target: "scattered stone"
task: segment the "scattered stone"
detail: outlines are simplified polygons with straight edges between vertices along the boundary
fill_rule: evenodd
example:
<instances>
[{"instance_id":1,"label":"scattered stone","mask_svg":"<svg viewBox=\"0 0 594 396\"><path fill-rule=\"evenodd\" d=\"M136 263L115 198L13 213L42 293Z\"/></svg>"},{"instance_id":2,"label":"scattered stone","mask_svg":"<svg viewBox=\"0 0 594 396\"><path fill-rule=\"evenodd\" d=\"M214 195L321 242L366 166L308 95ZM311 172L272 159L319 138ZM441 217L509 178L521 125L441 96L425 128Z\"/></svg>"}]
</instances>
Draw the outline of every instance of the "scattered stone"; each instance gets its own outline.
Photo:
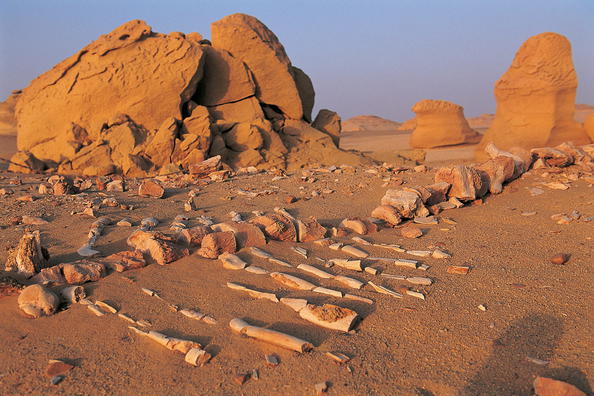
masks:
<instances>
[{"instance_id":1,"label":"scattered stone","mask_svg":"<svg viewBox=\"0 0 594 396\"><path fill-rule=\"evenodd\" d=\"M537 376L533 384L535 396L586 396L586 393L574 386L565 382L549 378Z\"/></svg>"},{"instance_id":2,"label":"scattered stone","mask_svg":"<svg viewBox=\"0 0 594 396\"><path fill-rule=\"evenodd\" d=\"M317 396L327 392L328 390L328 383L326 382L323 382L315 384L314 388Z\"/></svg>"},{"instance_id":3,"label":"scattered stone","mask_svg":"<svg viewBox=\"0 0 594 396\"><path fill-rule=\"evenodd\" d=\"M417 192L413 191L388 189L381 200L381 205L387 205L391 206L399 213L401 217L407 218L411 218L416 215L418 210L423 204L421 197Z\"/></svg>"},{"instance_id":4,"label":"scattered stone","mask_svg":"<svg viewBox=\"0 0 594 396\"><path fill-rule=\"evenodd\" d=\"M454 197L462 201L471 201L481 197L487 192L489 188L488 184L485 184L480 175L475 169L464 165L459 165L452 167L446 167L438 169L435 175L435 182L446 182L450 184L449 197Z\"/></svg>"},{"instance_id":5,"label":"scattered stone","mask_svg":"<svg viewBox=\"0 0 594 396\"><path fill-rule=\"evenodd\" d=\"M0 276L0 298L3 297L15 295L19 295L24 286L15 279L9 276Z\"/></svg>"},{"instance_id":6,"label":"scattered stone","mask_svg":"<svg viewBox=\"0 0 594 396\"><path fill-rule=\"evenodd\" d=\"M447 273L452 274L460 274L464 275L468 273L470 271L470 267L469 266L451 265L446 268Z\"/></svg>"},{"instance_id":7,"label":"scattered stone","mask_svg":"<svg viewBox=\"0 0 594 396\"><path fill-rule=\"evenodd\" d=\"M275 367L279 365L280 363L278 356L277 356L273 354L268 354L270 355L265 355L265 361L267 366L270 367Z\"/></svg>"},{"instance_id":8,"label":"scattered stone","mask_svg":"<svg viewBox=\"0 0 594 396\"><path fill-rule=\"evenodd\" d=\"M361 220L357 218L348 218L341 221L340 226L342 228L361 235L366 235L368 232L366 224Z\"/></svg>"},{"instance_id":9,"label":"scattered stone","mask_svg":"<svg viewBox=\"0 0 594 396\"><path fill-rule=\"evenodd\" d=\"M46 248L41 245L39 230L31 233L25 233L21 238L16 248L12 249L9 253L5 266L5 271L16 271L29 277L37 273L42 269L48 266L49 254Z\"/></svg>"},{"instance_id":10,"label":"scattered stone","mask_svg":"<svg viewBox=\"0 0 594 396\"><path fill-rule=\"evenodd\" d=\"M318 223L317 219L312 216L307 218L297 220L298 241L303 243L306 242L310 242L322 239L327 235L327 229Z\"/></svg>"},{"instance_id":11,"label":"scattered stone","mask_svg":"<svg viewBox=\"0 0 594 396\"><path fill-rule=\"evenodd\" d=\"M62 264L62 272L68 284L74 284L97 281L106 275L105 266L100 263L84 261L80 261L78 262Z\"/></svg>"},{"instance_id":12,"label":"scattered stone","mask_svg":"<svg viewBox=\"0 0 594 396\"><path fill-rule=\"evenodd\" d=\"M146 265L142 252L138 250L132 251L122 251L111 255L106 257L104 261L108 267L117 272L123 272L129 270L141 268Z\"/></svg>"},{"instance_id":13,"label":"scattered stone","mask_svg":"<svg viewBox=\"0 0 594 396\"><path fill-rule=\"evenodd\" d=\"M44 218L39 217L24 215L23 215L21 220L22 224L31 225L41 225L48 224L48 221L43 219Z\"/></svg>"},{"instance_id":14,"label":"scattered stone","mask_svg":"<svg viewBox=\"0 0 594 396\"><path fill-rule=\"evenodd\" d=\"M418 238L422 236L423 232L419 228L409 224L407 224L407 225L401 228L400 231L401 235L406 238Z\"/></svg>"},{"instance_id":15,"label":"scattered stone","mask_svg":"<svg viewBox=\"0 0 594 396\"><path fill-rule=\"evenodd\" d=\"M74 366L65 362L61 360L54 359L50 359L48 366L46 370L46 376L50 377L50 378L61 375L64 375L74 368Z\"/></svg>"},{"instance_id":16,"label":"scattered stone","mask_svg":"<svg viewBox=\"0 0 594 396\"><path fill-rule=\"evenodd\" d=\"M156 231L147 231L137 230L127 238L127 245L148 255L156 264L163 265L173 262L188 254L189 252L176 246L174 242L174 238L171 237Z\"/></svg>"},{"instance_id":17,"label":"scattered stone","mask_svg":"<svg viewBox=\"0 0 594 396\"><path fill-rule=\"evenodd\" d=\"M559 265L563 265L569 260L570 256L569 254L561 253L552 256L550 260L552 264Z\"/></svg>"},{"instance_id":18,"label":"scattered stone","mask_svg":"<svg viewBox=\"0 0 594 396\"><path fill-rule=\"evenodd\" d=\"M48 268L44 268L37 274L30 279L34 282L45 285L58 285L67 283L62 272L62 264L60 265L56 265Z\"/></svg>"},{"instance_id":19,"label":"scattered stone","mask_svg":"<svg viewBox=\"0 0 594 396\"><path fill-rule=\"evenodd\" d=\"M145 180L139 185L138 195L145 197L159 198L163 198L165 194L165 189L160 185L158 181L154 180Z\"/></svg>"},{"instance_id":20,"label":"scattered stone","mask_svg":"<svg viewBox=\"0 0 594 396\"><path fill-rule=\"evenodd\" d=\"M235 253L237 250L236 239L233 233L229 231L227 232L216 232L205 235L202 240L201 247L197 252L198 255L206 258L215 259L224 253Z\"/></svg>"},{"instance_id":21,"label":"scattered stone","mask_svg":"<svg viewBox=\"0 0 594 396\"><path fill-rule=\"evenodd\" d=\"M124 181L120 179L121 180L114 180L110 182L105 185L105 190L109 192L124 192L125 190L124 185Z\"/></svg>"},{"instance_id":22,"label":"scattered stone","mask_svg":"<svg viewBox=\"0 0 594 396\"><path fill-rule=\"evenodd\" d=\"M48 316L55 313L59 304L59 298L51 291L40 285L32 285L25 288L20 294L17 300L19 307L28 317L37 318L41 316Z\"/></svg>"},{"instance_id":23,"label":"scattered stone","mask_svg":"<svg viewBox=\"0 0 594 396\"><path fill-rule=\"evenodd\" d=\"M283 215L276 213L272 214L256 217L250 220L251 223L260 227L268 238L275 240L297 242L297 231L292 220Z\"/></svg>"}]
</instances>

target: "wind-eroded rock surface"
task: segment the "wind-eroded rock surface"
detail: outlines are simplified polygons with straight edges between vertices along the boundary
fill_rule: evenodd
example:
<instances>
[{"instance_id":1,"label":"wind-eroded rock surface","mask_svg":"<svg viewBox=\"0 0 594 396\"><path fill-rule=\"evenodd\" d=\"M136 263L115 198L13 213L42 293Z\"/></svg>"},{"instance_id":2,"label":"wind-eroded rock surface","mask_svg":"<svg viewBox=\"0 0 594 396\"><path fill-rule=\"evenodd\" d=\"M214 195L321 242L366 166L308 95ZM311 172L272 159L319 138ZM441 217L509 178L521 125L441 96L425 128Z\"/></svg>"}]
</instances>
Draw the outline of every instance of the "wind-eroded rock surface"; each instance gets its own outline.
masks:
<instances>
[{"instance_id":1,"label":"wind-eroded rock surface","mask_svg":"<svg viewBox=\"0 0 594 396\"><path fill-rule=\"evenodd\" d=\"M235 168L252 166L288 168L313 162L324 163L334 162L359 163L364 159L358 155L341 151L337 147L341 125L321 125L322 133L310 126L315 93L310 79L303 71L293 66L278 38L256 18L242 14L232 14L212 24L212 44L197 33L156 34L143 20L130 21L98 39L38 77L24 90L16 106L18 152L12 159L11 170L22 172L54 169L66 173L93 175L116 173L137 177L158 174L165 165L168 171L200 162L211 156L220 155L225 163Z\"/></svg>"}]
</instances>

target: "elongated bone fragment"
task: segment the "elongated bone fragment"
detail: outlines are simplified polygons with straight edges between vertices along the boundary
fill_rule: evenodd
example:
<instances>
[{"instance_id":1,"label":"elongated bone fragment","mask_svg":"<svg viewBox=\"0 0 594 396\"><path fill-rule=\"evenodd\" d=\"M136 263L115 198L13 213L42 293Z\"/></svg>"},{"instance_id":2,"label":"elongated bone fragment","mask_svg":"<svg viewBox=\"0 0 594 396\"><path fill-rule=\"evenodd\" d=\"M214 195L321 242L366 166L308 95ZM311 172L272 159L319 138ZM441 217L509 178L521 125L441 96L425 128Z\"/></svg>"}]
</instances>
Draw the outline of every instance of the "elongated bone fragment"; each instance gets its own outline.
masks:
<instances>
[{"instance_id":1,"label":"elongated bone fragment","mask_svg":"<svg viewBox=\"0 0 594 396\"><path fill-rule=\"evenodd\" d=\"M280 301L283 304L288 306L295 311L298 312L305 307L308 303L308 301L304 299L294 298L281 298Z\"/></svg>"},{"instance_id":2,"label":"elongated bone fragment","mask_svg":"<svg viewBox=\"0 0 594 396\"><path fill-rule=\"evenodd\" d=\"M376 291L380 293L390 295L397 298L403 298L402 294L399 293L380 285L377 285L371 281L367 283Z\"/></svg>"},{"instance_id":3,"label":"elongated bone fragment","mask_svg":"<svg viewBox=\"0 0 594 396\"><path fill-rule=\"evenodd\" d=\"M245 271L259 275L265 275L270 273L271 272L261 267L251 265L247 267L246 266Z\"/></svg>"},{"instance_id":4,"label":"elongated bone fragment","mask_svg":"<svg viewBox=\"0 0 594 396\"><path fill-rule=\"evenodd\" d=\"M205 323L213 325L217 323L217 321L213 318L207 315L197 311L187 309L183 309L179 311L182 315L183 315L189 318L205 322Z\"/></svg>"},{"instance_id":5,"label":"elongated bone fragment","mask_svg":"<svg viewBox=\"0 0 594 396\"><path fill-rule=\"evenodd\" d=\"M297 219L289 213L286 209L278 207L274 207L274 212L278 213L286 217L292 221L296 223Z\"/></svg>"},{"instance_id":6,"label":"elongated bone fragment","mask_svg":"<svg viewBox=\"0 0 594 396\"><path fill-rule=\"evenodd\" d=\"M218 256L219 260L223 263L223 267L227 269L238 270L246 268L249 265L236 255L226 252Z\"/></svg>"},{"instance_id":7,"label":"elongated bone fragment","mask_svg":"<svg viewBox=\"0 0 594 396\"><path fill-rule=\"evenodd\" d=\"M330 295L336 297L341 298L343 297L343 293L337 290L327 288L318 286L319 287L314 288L312 291L317 293Z\"/></svg>"},{"instance_id":8,"label":"elongated bone fragment","mask_svg":"<svg viewBox=\"0 0 594 396\"><path fill-rule=\"evenodd\" d=\"M361 289L364 285L364 283L356 279L355 279L341 275L338 275L334 277L335 280L349 287L356 289Z\"/></svg>"},{"instance_id":9,"label":"elongated bone fragment","mask_svg":"<svg viewBox=\"0 0 594 396\"><path fill-rule=\"evenodd\" d=\"M373 261L378 261L391 263L398 266L402 266L410 268L416 269L418 261L414 260L404 259L386 258L380 257L370 257L366 260Z\"/></svg>"},{"instance_id":10,"label":"elongated bone fragment","mask_svg":"<svg viewBox=\"0 0 594 396\"><path fill-rule=\"evenodd\" d=\"M100 316L104 316L104 312L100 310L98 306L94 304L90 304L86 306L89 310L97 316L102 317Z\"/></svg>"},{"instance_id":11,"label":"elongated bone fragment","mask_svg":"<svg viewBox=\"0 0 594 396\"><path fill-rule=\"evenodd\" d=\"M193 341L180 339L172 337L168 337L168 342L166 346L168 349L182 353L185 355L192 349L199 348L197 349L202 349L202 346L198 343Z\"/></svg>"},{"instance_id":12,"label":"elongated bone fragment","mask_svg":"<svg viewBox=\"0 0 594 396\"><path fill-rule=\"evenodd\" d=\"M365 258L369 256L370 255L366 252L362 250L351 245L345 245L340 249L344 252L353 256L361 258Z\"/></svg>"},{"instance_id":13,"label":"elongated bone fragment","mask_svg":"<svg viewBox=\"0 0 594 396\"><path fill-rule=\"evenodd\" d=\"M436 259L444 259L453 257L448 253L439 249L435 249L432 253L432 257Z\"/></svg>"},{"instance_id":14,"label":"elongated bone fragment","mask_svg":"<svg viewBox=\"0 0 594 396\"><path fill-rule=\"evenodd\" d=\"M352 300L357 301L363 302L369 304L373 304L373 300L360 296L347 293L345 293L344 296L344 298Z\"/></svg>"},{"instance_id":15,"label":"elongated bone fragment","mask_svg":"<svg viewBox=\"0 0 594 396\"><path fill-rule=\"evenodd\" d=\"M250 296L259 299L266 299L273 302L278 303L279 301L276 295L272 293L259 291L231 282L227 282L227 287L231 289L236 290L247 292Z\"/></svg>"},{"instance_id":16,"label":"elongated bone fragment","mask_svg":"<svg viewBox=\"0 0 594 396\"><path fill-rule=\"evenodd\" d=\"M420 299L425 300L425 295L422 293L411 290L407 290L406 293L406 294Z\"/></svg>"},{"instance_id":17,"label":"elongated bone fragment","mask_svg":"<svg viewBox=\"0 0 594 396\"><path fill-rule=\"evenodd\" d=\"M230 211L232 212L229 212L229 216L230 216L232 221L238 223L243 222L242 216L238 213L234 211Z\"/></svg>"},{"instance_id":18,"label":"elongated bone fragment","mask_svg":"<svg viewBox=\"0 0 594 396\"><path fill-rule=\"evenodd\" d=\"M290 264L283 260L272 257L271 256L268 260L269 262L285 267L293 268L293 265Z\"/></svg>"},{"instance_id":19,"label":"elongated bone fragment","mask_svg":"<svg viewBox=\"0 0 594 396\"><path fill-rule=\"evenodd\" d=\"M325 353L326 356L339 363L345 363L349 361L350 361L350 357L342 353L338 352L332 352L330 351Z\"/></svg>"},{"instance_id":20,"label":"elongated bone fragment","mask_svg":"<svg viewBox=\"0 0 594 396\"><path fill-rule=\"evenodd\" d=\"M144 336L148 336L148 333L145 332L133 326L128 326L128 328L138 335Z\"/></svg>"},{"instance_id":21,"label":"elongated bone fragment","mask_svg":"<svg viewBox=\"0 0 594 396\"><path fill-rule=\"evenodd\" d=\"M334 275L326 272L317 268L317 267L307 264L301 264L296 267L301 270L312 274L324 279L330 279L334 278Z\"/></svg>"},{"instance_id":22,"label":"elongated bone fragment","mask_svg":"<svg viewBox=\"0 0 594 396\"><path fill-rule=\"evenodd\" d=\"M364 271L370 274L375 276L376 275L379 273L379 269L373 267L367 266L364 269Z\"/></svg>"},{"instance_id":23,"label":"elongated bone fragment","mask_svg":"<svg viewBox=\"0 0 594 396\"><path fill-rule=\"evenodd\" d=\"M261 258L268 259L273 257L271 254L263 250L256 247L250 247L250 252L255 256Z\"/></svg>"},{"instance_id":24,"label":"elongated bone fragment","mask_svg":"<svg viewBox=\"0 0 594 396\"><path fill-rule=\"evenodd\" d=\"M124 320L130 323L136 323L136 320L135 320L131 317L128 315L124 313L118 313L118 317L119 317Z\"/></svg>"},{"instance_id":25,"label":"elongated bone fragment","mask_svg":"<svg viewBox=\"0 0 594 396\"><path fill-rule=\"evenodd\" d=\"M415 250L407 250L406 252L407 254L416 256L421 257L427 257L431 256L432 252L431 251Z\"/></svg>"},{"instance_id":26,"label":"elongated bone fragment","mask_svg":"<svg viewBox=\"0 0 594 396\"><path fill-rule=\"evenodd\" d=\"M335 250L337 251L341 249L343 245L343 243L337 242L338 243L333 243L328 246L330 249Z\"/></svg>"},{"instance_id":27,"label":"elongated bone fragment","mask_svg":"<svg viewBox=\"0 0 594 396\"><path fill-rule=\"evenodd\" d=\"M116 308L103 301L98 300L95 302L95 306L96 305L102 309L111 313L117 313L118 311Z\"/></svg>"},{"instance_id":28,"label":"elongated bone fragment","mask_svg":"<svg viewBox=\"0 0 594 396\"><path fill-rule=\"evenodd\" d=\"M336 265L343 268L360 272L363 271L363 266L362 268L361 260L343 259L330 259L332 260L328 260L335 265Z\"/></svg>"},{"instance_id":29,"label":"elongated bone fragment","mask_svg":"<svg viewBox=\"0 0 594 396\"><path fill-rule=\"evenodd\" d=\"M74 303L78 303L78 302L86 297L85 289L81 286L70 286L62 289L60 293L64 300L70 304Z\"/></svg>"},{"instance_id":30,"label":"elongated bone fragment","mask_svg":"<svg viewBox=\"0 0 594 396\"><path fill-rule=\"evenodd\" d=\"M358 236L354 236L350 239L352 240L363 245L371 246L373 244L368 241Z\"/></svg>"},{"instance_id":31,"label":"elongated bone fragment","mask_svg":"<svg viewBox=\"0 0 594 396\"><path fill-rule=\"evenodd\" d=\"M300 255L305 258L307 258L308 253L306 249L299 247L292 247L291 249L296 253Z\"/></svg>"},{"instance_id":32,"label":"elongated bone fragment","mask_svg":"<svg viewBox=\"0 0 594 396\"><path fill-rule=\"evenodd\" d=\"M209 353L204 350L200 348L191 348L186 354L184 360L188 363L194 366L201 367L205 364L209 362L212 357Z\"/></svg>"},{"instance_id":33,"label":"elongated bone fragment","mask_svg":"<svg viewBox=\"0 0 594 396\"><path fill-rule=\"evenodd\" d=\"M161 299L157 292L147 288L141 288L142 291L146 294L150 296L153 296L158 298Z\"/></svg>"},{"instance_id":34,"label":"elongated bone fragment","mask_svg":"<svg viewBox=\"0 0 594 396\"><path fill-rule=\"evenodd\" d=\"M312 290L317 286L305 280L289 274L278 272L274 272L269 275L278 282L290 288L300 290Z\"/></svg>"},{"instance_id":35,"label":"elongated bone fragment","mask_svg":"<svg viewBox=\"0 0 594 396\"><path fill-rule=\"evenodd\" d=\"M304 308L299 311L299 315L304 319L319 326L339 331L348 332L356 323L359 318L358 314L354 311L349 309L331 304L326 304L319 306L312 304L307 304Z\"/></svg>"},{"instance_id":36,"label":"elongated bone fragment","mask_svg":"<svg viewBox=\"0 0 594 396\"><path fill-rule=\"evenodd\" d=\"M380 275L382 276L391 279L403 280L413 284L427 286L432 284L433 283L432 279L425 277L409 277L384 273Z\"/></svg>"},{"instance_id":37,"label":"elongated bone fragment","mask_svg":"<svg viewBox=\"0 0 594 396\"><path fill-rule=\"evenodd\" d=\"M394 244L374 243L373 246L375 247L379 247L387 249L400 253L404 253L406 251L398 245Z\"/></svg>"},{"instance_id":38,"label":"elongated bone fragment","mask_svg":"<svg viewBox=\"0 0 594 396\"><path fill-rule=\"evenodd\" d=\"M287 334L272 330L259 327L253 326L241 319L236 318L231 320L229 324L232 330L240 334L243 334L249 337L281 347L301 353L309 351L313 349L313 345L309 342Z\"/></svg>"}]
</instances>

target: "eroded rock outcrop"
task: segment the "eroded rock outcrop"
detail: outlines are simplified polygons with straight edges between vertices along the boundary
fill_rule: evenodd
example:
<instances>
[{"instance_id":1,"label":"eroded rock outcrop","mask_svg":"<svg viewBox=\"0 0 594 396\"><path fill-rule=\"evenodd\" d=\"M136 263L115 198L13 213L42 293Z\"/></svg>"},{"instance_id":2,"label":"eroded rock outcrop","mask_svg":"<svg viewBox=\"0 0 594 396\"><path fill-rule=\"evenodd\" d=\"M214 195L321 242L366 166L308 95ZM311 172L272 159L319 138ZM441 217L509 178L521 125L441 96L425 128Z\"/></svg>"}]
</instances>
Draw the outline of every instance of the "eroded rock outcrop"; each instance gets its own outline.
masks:
<instances>
[{"instance_id":1,"label":"eroded rock outcrop","mask_svg":"<svg viewBox=\"0 0 594 396\"><path fill-rule=\"evenodd\" d=\"M416 123L415 128L410 138L410 143L413 148L429 148L468 143L477 143L480 139L479 134L470 127L464 116L463 107L448 101L440 100L423 100L418 102L412 107L412 111L416 113Z\"/></svg>"},{"instance_id":2,"label":"eroded rock outcrop","mask_svg":"<svg viewBox=\"0 0 594 396\"><path fill-rule=\"evenodd\" d=\"M530 148L556 145L566 141L571 141L575 144L588 144L590 140L581 125L574 120L575 100L577 84L577 78L572 60L570 43L564 36L554 33L542 33L528 39L519 49L510 67L502 77L496 82L494 91L497 103L496 115L491 127L484 136L477 150L477 157L484 157L483 149L490 141L503 150L515 146Z\"/></svg>"},{"instance_id":3,"label":"eroded rock outcrop","mask_svg":"<svg viewBox=\"0 0 594 396\"><path fill-rule=\"evenodd\" d=\"M360 155L341 151L332 142L331 136L337 141L340 129L337 125L338 114L318 122L321 132L310 125L315 94L312 82L304 72L292 65L279 39L256 18L242 14L234 14L212 24L212 44L197 33L184 34L177 32L167 35L153 32L145 22L137 20L128 22L93 42L36 79L23 92L17 106L18 151L9 170L20 172L40 172L48 169L70 174L99 175L120 173L130 177L144 177L158 174L161 169L186 169L208 158L220 155L223 162L232 167L293 168L309 164L356 164L368 161Z\"/></svg>"},{"instance_id":4,"label":"eroded rock outcrop","mask_svg":"<svg viewBox=\"0 0 594 396\"><path fill-rule=\"evenodd\" d=\"M4 102L0 102L0 136L3 135L13 136L17 133L15 113L15 109L16 103L19 97L21 92L20 90L16 90L11 93Z\"/></svg>"}]
</instances>

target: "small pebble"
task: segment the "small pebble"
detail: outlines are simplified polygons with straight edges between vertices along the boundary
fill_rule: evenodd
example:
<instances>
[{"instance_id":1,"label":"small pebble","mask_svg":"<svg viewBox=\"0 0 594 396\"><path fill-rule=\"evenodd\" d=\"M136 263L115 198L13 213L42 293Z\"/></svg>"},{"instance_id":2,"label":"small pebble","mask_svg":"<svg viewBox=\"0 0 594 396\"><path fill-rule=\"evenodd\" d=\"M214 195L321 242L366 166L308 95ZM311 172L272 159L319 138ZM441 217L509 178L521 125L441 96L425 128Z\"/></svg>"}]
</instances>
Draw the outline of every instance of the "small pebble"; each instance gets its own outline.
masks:
<instances>
[{"instance_id":1,"label":"small pebble","mask_svg":"<svg viewBox=\"0 0 594 396\"><path fill-rule=\"evenodd\" d=\"M559 265L563 265L569 260L569 256L568 254L560 253L555 255L554 255L550 260L552 264Z\"/></svg>"}]
</instances>

